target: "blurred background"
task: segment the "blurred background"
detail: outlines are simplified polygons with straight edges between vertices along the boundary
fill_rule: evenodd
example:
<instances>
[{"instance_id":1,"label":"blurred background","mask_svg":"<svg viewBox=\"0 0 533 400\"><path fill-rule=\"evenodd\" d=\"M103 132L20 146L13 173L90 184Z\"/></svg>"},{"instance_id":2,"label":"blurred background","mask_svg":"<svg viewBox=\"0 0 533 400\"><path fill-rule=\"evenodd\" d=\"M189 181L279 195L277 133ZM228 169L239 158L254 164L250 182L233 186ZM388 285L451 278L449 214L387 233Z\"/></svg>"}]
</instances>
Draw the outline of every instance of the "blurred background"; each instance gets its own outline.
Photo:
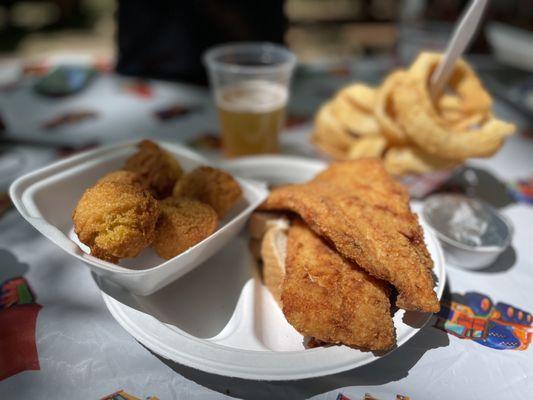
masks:
<instances>
[{"instance_id":1,"label":"blurred background","mask_svg":"<svg viewBox=\"0 0 533 400\"><path fill-rule=\"evenodd\" d=\"M244 13L249 17L262 12L272 19L280 7L286 18L286 26L280 27L281 23L277 19L268 21L285 31L283 38L303 63L321 65L347 62L368 55L395 55L408 59L419 46L442 49L452 26L468 1L462 0L292 0L265 2L272 5L265 14L262 0L255 3L254 10L246 10L245 2L233 1L202 1L194 2L197 9L209 9L211 14L217 14L221 21L224 13L233 8ZM60 53L82 53L105 57L114 57L117 47L117 20L129 29L130 21L135 21L135 27L141 30L147 16L158 16L154 9L162 9L161 5L135 1L91 0L43 0L31 1L1 0L0 5L0 57L43 57ZM499 57L505 56L506 49L500 48L501 42L506 43L519 40L533 31L533 9L531 0L492 0L487 11L483 29L470 50L475 53L494 53ZM192 14L192 8L185 4L175 3L169 8L175 13ZM209 30L214 28L206 22L202 29ZM118 8L125 8L119 20ZM173 20L181 21L177 14Z\"/></svg>"},{"instance_id":2,"label":"blurred background","mask_svg":"<svg viewBox=\"0 0 533 400\"><path fill-rule=\"evenodd\" d=\"M294 76L288 112L288 127L307 123L307 133L317 108L341 87L356 80L376 85L392 69L409 64L420 50L444 51L454 26L468 2L464 0L259 0L198 0L190 2L148 2L141 0L1 0L0 5L0 145L52 145L59 149L68 148L82 149L90 146L151 135L159 139L184 141L193 146L199 142L205 147L218 147L218 124L209 92L205 88L207 81L200 55L214 44L231 41L256 40L284 43L297 55L299 64ZM530 136L533 123L533 10L531 0L490 0L483 23L466 56L496 99L496 112L519 124L522 134ZM0 169L20 172L20 167L14 163L3 165L0 150ZM303 155L313 154L297 149Z\"/></svg>"}]
</instances>

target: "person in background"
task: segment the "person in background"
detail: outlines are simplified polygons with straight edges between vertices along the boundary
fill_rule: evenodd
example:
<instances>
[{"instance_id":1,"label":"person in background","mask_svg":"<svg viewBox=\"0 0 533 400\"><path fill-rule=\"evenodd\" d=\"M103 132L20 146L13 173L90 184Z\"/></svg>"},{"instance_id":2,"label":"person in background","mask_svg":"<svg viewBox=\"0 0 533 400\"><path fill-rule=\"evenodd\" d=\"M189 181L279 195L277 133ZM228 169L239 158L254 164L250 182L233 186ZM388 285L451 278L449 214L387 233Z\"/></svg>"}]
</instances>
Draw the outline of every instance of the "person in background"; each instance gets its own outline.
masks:
<instances>
[{"instance_id":1,"label":"person in background","mask_svg":"<svg viewBox=\"0 0 533 400\"><path fill-rule=\"evenodd\" d=\"M235 41L265 41L277 43L283 43L288 23L284 13L284 0L259 0L255 1L237 0L202 0L182 2L148 2L141 0L119 0L117 18L118 23L117 48L118 55L117 72L127 75L169 80L176 80L205 85L207 79L201 58L203 52L208 48L217 44Z\"/></svg>"}]
</instances>

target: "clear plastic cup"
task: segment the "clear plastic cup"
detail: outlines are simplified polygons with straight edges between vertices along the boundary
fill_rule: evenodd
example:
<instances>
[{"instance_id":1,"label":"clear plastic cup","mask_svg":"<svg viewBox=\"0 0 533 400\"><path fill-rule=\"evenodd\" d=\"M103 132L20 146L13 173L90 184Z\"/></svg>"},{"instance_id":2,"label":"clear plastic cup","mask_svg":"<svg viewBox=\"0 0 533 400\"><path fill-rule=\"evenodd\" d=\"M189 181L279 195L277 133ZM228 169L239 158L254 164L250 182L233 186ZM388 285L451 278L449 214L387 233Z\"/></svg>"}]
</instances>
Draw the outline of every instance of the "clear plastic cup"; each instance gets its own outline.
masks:
<instances>
[{"instance_id":1,"label":"clear plastic cup","mask_svg":"<svg viewBox=\"0 0 533 400\"><path fill-rule=\"evenodd\" d=\"M289 98L289 87L296 60L295 55L283 46L264 42L245 42L218 46L208 50L204 55L204 62L207 67L217 109L224 153L231 157L253 154L278 152L278 140L279 134L285 123L286 106Z\"/></svg>"}]
</instances>

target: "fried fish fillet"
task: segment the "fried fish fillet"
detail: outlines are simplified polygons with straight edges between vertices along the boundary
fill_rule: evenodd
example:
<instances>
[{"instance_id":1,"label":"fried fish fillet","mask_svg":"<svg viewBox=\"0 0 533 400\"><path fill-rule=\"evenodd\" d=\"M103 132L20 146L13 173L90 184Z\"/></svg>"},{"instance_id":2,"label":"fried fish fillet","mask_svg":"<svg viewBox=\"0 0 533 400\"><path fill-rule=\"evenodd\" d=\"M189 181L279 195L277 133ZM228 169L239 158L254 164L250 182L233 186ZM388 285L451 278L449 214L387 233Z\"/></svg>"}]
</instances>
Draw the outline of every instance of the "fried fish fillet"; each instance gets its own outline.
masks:
<instances>
[{"instance_id":1,"label":"fried fish fillet","mask_svg":"<svg viewBox=\"0 0 533 400\"><path fill-rule=\"evenodd\" d=\"M371 276L354 264L346 260L321 238L314 233L303 221L299 220L293 223L288 232L286 264L286 274L281 295L284 314L288 321L301 333L327 343L337 343L373 350L387 350L395 344L395 332L391 315L388 284Z\"/></svg>"},{"instance_id":2,"label":"fried fish fillet","mask_svg":"<svg viewBox=\"0 0 533 400\"><path fill-rule=\"evenodd\" d=\"M370 274L391 283L398 291L397 306L403 309L430 312L437 312L440 308L438 300L433 289L434 283L431 273L432 261L424 242L421 228L416 217L410 210L408 194L404 188L393 180L385 170L381 161L377 159L362 159L358 160L335 163L308 183L281 187L273 190L261 208L265 210L290 210L300 215L316 233L330 241L343 256L356 263Z\"/></svg>"}]
</instances>

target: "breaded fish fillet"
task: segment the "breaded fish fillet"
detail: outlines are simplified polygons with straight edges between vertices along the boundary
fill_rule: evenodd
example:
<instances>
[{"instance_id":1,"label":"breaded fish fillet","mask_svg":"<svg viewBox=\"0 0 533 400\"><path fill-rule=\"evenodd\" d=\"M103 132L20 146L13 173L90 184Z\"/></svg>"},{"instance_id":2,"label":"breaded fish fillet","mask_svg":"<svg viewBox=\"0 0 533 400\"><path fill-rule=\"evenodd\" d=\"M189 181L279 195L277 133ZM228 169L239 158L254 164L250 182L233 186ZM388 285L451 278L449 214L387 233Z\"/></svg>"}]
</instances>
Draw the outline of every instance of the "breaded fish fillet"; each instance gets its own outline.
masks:
<instances>
[{"instance_id":1,"label":"breaded fish fillet","mask_svg":"<svg viewBox=\"0 0 533 400\"><path fill-rule=\"evenodd\" d=\"M286 274L281 295L284 314L288 321L301 333L327 343L340 343L372 350L387 350L395 344L395 333L391 313L389 297L389 285L385 282L374 278L354 264L345 259L318 236L302 221L298 220L293 223L288 232L286 264Z\"/></svg>"},{"instance_id":2,"label":"breaded fish fillet","mask_svg":"<svg viewBox=\"0 0 533 400\"><path fill-rule=\"evenodd\" d=\"M267 210L290 210L300 215L317 234L327 238L343 256L353 261L372 275L391 283L399 292L397 304L401 309L431 312L437 312L440 308L438 300L433 289L434 283L431 273L432 261L425 246L422 230L415 215L410 211L408 194L402 186L394 181L385 170L381 161L377 159L361 159L333 164L309 183L282 187L273 190L260 209Z\"/></svg>"}]
</instances>

